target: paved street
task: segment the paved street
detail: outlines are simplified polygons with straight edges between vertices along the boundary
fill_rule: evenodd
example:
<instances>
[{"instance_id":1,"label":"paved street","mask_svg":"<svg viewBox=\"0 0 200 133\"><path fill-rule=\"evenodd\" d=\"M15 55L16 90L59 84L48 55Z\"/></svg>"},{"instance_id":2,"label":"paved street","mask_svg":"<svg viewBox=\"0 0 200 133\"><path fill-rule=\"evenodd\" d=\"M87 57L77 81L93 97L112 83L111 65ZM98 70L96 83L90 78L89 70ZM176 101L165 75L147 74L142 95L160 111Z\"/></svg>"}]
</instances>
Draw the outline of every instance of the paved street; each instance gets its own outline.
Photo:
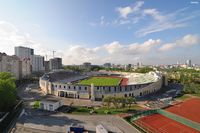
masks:
<instances>
[{"instance_id":1,"label":"paved street","mask_svg":"<svg viewBox=\"0 0 200 133\"><path fill-rule=\"evenodd\" d=\"M94 133L96 125L101 124L105 125L110 131L118 133L138 133L138 131L133 127L123 120L117 116L107 115L72 115L60 113L56 114L54 114L47 116L42 115L42 116L37 115L33 116L30 115L21 117L18 121L15 127L12 132L15 133L32 133L39 132L43 133L50 132L62 133L66 132L67 127L73 123L77 123L83 125L89 132Z\"/></svg>"},{"instance_id":2,"label":"paved street","mask_svg":"<svg viewBox=\"0 0 200 133\"><path fill-rule=\"evenodd\" d=\"M17 122L15 127L13 128L12 133L65 133L67 129L67 127L71 125L73 123L77 123L83 125L89 132L94 133L95 129L98 124L102 124L108 129L113 132L118 133L138 133L138 131L133 127L126 122L121 118L117 116L113 115L73 115L61 113L49 112L31 109L30 103L34 101L35 99L39 99L43 97L43 93L39 89L38 84L25 84L18 89L18 92L20 96L24 101L25 105L25 115L22 116ZM92 105L99 106L101 105L101 102L92 102L88 100L62 98L63 104L67 105L73 102L73 105L77 105L88 106ZM25 91L26 86L31 87L31 91Z\"/></svg>"}]
</instances>

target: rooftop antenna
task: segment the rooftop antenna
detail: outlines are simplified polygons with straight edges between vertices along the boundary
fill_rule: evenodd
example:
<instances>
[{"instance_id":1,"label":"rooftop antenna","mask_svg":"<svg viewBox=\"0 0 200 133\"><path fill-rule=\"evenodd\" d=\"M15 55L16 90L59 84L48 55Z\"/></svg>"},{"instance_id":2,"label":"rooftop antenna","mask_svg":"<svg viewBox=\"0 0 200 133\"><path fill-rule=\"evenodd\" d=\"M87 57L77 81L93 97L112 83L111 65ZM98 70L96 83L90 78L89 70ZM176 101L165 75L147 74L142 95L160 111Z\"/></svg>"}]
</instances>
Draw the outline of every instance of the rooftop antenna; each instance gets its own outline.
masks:
<instances>
[{"instance_id":1,"label":"rooftop antenna","mask_svg":"<svg viewBox=\"0 0 200 133\"><path fill-rule=\"evenodd\" d=\"M54 55L56 51L53 50L53 57L54 59Z\"/></svg>"}]
</instances>

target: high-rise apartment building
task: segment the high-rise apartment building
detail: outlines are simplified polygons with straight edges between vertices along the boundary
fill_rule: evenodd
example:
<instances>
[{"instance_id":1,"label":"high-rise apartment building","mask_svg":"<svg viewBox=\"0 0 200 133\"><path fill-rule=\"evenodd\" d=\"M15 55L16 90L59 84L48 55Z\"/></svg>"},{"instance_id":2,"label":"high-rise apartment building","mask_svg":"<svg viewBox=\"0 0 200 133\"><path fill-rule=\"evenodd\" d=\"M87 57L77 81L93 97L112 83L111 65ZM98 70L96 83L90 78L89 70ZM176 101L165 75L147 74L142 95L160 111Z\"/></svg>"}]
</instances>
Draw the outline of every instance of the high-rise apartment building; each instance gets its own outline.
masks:
<instances>
[{"instance_id":1,"label":"high-rise apartment building","mask_svg":"<svg viewBox=\"0 0 200 133\"><path fill-rule=\"evenodd\" d=\"M34 55L31 57L32 67L32 71L35 72L45 71L44 61L44 57L39 55Z\"/></svg>"},{"instance_id":2,"label":"high-rise apartment building","mask_svg":"<svg viewBox=\"0 0 200 133\"><path fill-rule=\"evenodd\" d=\"M16 46L18 47L15 47L15 55L19 57L20 59L29 58L30 59L34 54L34 49L29 48L20 46Z\"/></svg>"},{"instance_id":3,"label":"high-rise apartment building","mask_svg":"<svg viewBox=\"0 0 200 133\"><path fill-rule=\"evenodd\" d=\"M51 70L62 69L62 58L53 58L49 60L49 69Z\"/></svg>"},{"instance_id":4,"label":"high-rise apartment building","mask_svg":"<svg viewBox=\"0 0 200 133\"><path fill-rule=\"evenodd\" d=\"M34 55L34 49L29 48L20 46L16 47L15 48L15 55L19 57L22 60L30 59L31 64L31 68L32 72L40 72L45 70L44 65L44 57L39 55Z\"/></svg>"},{"instance_id":5,"label":"high-rise apartment building","mask_svg":"<svg viewBox=\"0 0 200 133\"><path fill-rule=\"evenodd\" d=\"M192 63L191 60L188 60L187 59L186 64L188 67L192 67Z\"/></svg>"},{"instance_id":6,"label":"high-rise apartment building","mask_svg":"<svg viewBox=\"0 0 200 133\"><path fill-rule=\"evenodd\" d=\"M13 74L13 75L17 80L28 77L31 73L30 65L30 61L28 60L20 60L19 57L15 56L10 56L4 53L0 53L0 72L9 72Z\"/></svg>"}]
</instances>

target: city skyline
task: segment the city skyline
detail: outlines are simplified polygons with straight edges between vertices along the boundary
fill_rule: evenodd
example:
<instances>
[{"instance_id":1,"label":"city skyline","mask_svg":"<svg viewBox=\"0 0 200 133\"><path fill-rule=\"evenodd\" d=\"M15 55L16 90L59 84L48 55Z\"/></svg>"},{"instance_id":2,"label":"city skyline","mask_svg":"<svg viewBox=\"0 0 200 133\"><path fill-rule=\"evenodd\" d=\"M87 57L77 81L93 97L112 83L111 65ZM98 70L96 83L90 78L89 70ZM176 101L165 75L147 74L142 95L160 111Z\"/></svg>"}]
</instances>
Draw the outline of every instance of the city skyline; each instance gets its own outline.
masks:
<instances>
[{"instance_id":1,"label":"city skyline","mask_svg":"<svg viewBox=\"0 0 200 133\"><path fill-rule=\"evenodd\" d=\"M55 55L63 58L63 64L69 65L72 64L81 64L84 62L90 62L93 64L103 64L107 62L125 64L136 64L137 62L141 62L145 64L174 64L178 61L182 63L191 58L193 64L200 64L200 59L199 47L200 41L199 36L200 32L197 27L200 21L200 17L199 2L192 2L188 0L165 1L165 5L163 2L150 0L150 1L95 1L88 0L84 1L39 1L23 1L19 2L15 1L0 1L0 43L1 45L0 52L4 52L10 55L14 55L14 46L24 46L34 48L37 54L44 56L47 55L49 59L52 58L52 51L56 51Z\"/></svg>"}]
</instances>

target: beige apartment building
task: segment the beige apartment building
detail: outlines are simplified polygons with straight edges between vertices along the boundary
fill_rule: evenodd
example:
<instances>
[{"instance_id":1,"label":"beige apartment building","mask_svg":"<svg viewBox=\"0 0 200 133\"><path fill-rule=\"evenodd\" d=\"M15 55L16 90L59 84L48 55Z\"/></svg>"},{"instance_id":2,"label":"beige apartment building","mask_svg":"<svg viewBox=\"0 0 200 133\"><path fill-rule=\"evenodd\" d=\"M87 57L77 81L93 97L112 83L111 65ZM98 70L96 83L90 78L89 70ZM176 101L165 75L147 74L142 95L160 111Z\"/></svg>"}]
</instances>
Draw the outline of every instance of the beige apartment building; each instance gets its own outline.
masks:
<instances>
[{"instance_id":1,"label":"beige apartment building","mask_svg":"<svg viewBox=\"0 0 200 133\"><path fill-rule=\"evenodd\" d=\"M0 72L8 72L12 73L17 80L21 79L26 78L29 76L30 76L31 72L31 68L30 61L25 59L21 61L18 57L13 55L14 56L10 56L4 53L0 53Z\"/></svg>"}]
</instances>

